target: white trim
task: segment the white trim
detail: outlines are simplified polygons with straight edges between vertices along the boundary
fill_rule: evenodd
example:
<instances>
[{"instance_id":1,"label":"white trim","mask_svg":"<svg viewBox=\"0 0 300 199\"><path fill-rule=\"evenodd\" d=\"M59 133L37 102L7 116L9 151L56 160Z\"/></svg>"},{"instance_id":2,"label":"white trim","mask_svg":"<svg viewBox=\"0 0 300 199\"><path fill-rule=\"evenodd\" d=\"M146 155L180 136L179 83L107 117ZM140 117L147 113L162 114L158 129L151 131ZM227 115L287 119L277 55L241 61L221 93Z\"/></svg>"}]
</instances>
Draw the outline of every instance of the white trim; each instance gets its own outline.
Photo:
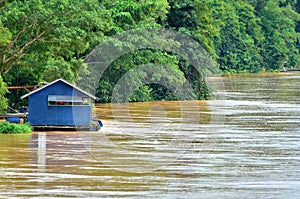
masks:
<instances>
[{"instance_id":1,"label":"white trim","mask_svg":"<svg viewBox=\"0 0 300 199\"><path fill-rule=\"evenodd\" d=\"M23 99L43 89L57 82L61 81L70 86L81 92L94 99L94 100L98 98L97 97L86 92L74 85L70 83L63 79L58 79L40 88L33 91L22 96L21 95L21 99Z\"/></svg>"}]
</instances>

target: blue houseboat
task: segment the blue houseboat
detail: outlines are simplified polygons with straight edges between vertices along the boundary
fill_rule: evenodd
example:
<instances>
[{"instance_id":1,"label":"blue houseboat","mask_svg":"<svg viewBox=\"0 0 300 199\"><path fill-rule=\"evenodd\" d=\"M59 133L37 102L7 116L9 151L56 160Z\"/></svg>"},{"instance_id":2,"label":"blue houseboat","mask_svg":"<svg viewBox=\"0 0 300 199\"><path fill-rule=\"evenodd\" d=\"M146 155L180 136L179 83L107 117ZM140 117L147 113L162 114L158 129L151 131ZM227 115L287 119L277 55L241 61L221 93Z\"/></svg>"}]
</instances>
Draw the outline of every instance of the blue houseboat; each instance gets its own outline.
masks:
<instances>
[{"instance_id":1,"label":"blue houseboat","mask_svg":"<svg viewBox=\"0 0 300 199\"><path fill-rule=\"evenodd\" d=\"M61 127L80 128L87 128L91 127L92 115L92 109L91 105L92 101L96 99L96 97L84 91L77 87L62 79L58 79L50 83L21 97L23 99L28 97L28 112L27 121L32 124L33 127L38 128L57 128Z\"/></svg>"}]
</instances>

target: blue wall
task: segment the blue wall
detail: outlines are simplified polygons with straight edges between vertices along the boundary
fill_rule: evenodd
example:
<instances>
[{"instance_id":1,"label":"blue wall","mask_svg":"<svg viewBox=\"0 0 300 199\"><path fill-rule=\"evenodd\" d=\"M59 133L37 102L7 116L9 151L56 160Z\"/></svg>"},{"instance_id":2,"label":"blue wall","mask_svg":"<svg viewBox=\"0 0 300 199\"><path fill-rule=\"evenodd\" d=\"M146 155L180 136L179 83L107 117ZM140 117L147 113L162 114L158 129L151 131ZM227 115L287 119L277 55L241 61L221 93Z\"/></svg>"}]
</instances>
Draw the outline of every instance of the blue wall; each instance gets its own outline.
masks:
<instances>
[{"instance_id":1,"label":"blue wall","mask_svg":"<svg viewBox=\"0 0 300 199\"><path fill-rule=\"evenodd\" d=\"M91 110L91 105L69 106L48 106L48 95L60 95L79 96L88 97L88 96L67 84L61 81L59 81L37 92L30 95L28 101L28 121L33 125L39 125L64 126L62 125L71 126L90 126Z\"/></svg>"}]
</instances>

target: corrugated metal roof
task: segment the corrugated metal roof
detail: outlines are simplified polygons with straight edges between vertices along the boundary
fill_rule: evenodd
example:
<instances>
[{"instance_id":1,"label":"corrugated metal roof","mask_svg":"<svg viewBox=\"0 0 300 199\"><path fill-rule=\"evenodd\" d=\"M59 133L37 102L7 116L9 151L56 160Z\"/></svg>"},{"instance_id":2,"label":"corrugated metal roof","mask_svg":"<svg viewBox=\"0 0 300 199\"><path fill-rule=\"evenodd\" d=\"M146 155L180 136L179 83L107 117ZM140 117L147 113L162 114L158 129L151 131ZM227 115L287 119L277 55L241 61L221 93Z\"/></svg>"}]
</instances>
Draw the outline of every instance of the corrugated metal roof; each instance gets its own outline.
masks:
<instances>
[{"instance_id":1,"label":"corrugated metal roof","mask_svg":"<svg viewBox=\"0 0 300 199\"><path fill-rule=\"evenodd\" d=\"M21 99L23 99L39 91L44 89L49 86L57 82L61 81L68 85L69 85L79 91L94 99L97 99L97 97L84 91L76 86L70 83L63 79L58 79L40 88L33 91L22 96L21 95Z\"/></svg>"}]
</instances>

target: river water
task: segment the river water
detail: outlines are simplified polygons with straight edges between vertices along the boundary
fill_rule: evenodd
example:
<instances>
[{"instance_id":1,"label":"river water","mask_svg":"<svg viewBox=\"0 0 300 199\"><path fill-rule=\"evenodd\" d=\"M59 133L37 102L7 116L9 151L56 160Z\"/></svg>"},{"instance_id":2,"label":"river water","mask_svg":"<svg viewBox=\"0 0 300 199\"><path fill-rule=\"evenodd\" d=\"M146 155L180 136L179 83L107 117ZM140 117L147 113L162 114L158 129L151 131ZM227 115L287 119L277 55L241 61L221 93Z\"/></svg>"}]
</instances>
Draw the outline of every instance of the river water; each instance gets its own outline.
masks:
<instances>
[{"instance_id":1,"label":"river water","mask_svg":"<svg viewBox=\"0 0 300 199\"><path fill-rule=\"evenodd\" d=\"M96 106L95 114L103 120L104 126L99 132L37 132L27 135L0 135L0 198L148 198L299 198L300 190L300 73L286 74L237 75L210 78L216 97L209 101L171 102L156 102L121 104L101 104Z\"/></svg>"}]
</instances>

